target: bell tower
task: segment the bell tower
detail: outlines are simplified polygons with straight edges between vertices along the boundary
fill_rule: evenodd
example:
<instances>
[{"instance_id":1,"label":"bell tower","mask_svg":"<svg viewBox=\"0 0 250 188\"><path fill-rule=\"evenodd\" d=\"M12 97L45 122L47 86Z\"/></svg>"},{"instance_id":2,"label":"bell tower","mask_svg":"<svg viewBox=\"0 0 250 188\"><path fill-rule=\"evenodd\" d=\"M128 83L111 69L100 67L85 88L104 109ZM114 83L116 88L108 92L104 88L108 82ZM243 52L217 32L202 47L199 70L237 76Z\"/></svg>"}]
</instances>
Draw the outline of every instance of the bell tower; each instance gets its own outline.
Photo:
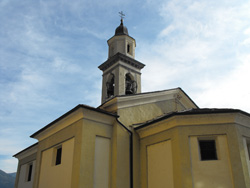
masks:
<instances>
[{"instance_id":1,"label":"bell tower","mask_svg":"<svg viewBox=\"0 0 250 188\"><path fill-rule=\"evenodd\" d=\"M109 47L108 58L105 62L98 67L99 69L103 71L102 90L102 103L111 98L115 96L124 95L128 95L132 94L141 93L141 70L145 65L136 60L135 59L135 51L136 43L135 39L128 35L128 29L124 26L123 22L123 18L121 15L121 21L120 25L116 28L114 36L107 41Z\"/></svg>"}]
</instances>

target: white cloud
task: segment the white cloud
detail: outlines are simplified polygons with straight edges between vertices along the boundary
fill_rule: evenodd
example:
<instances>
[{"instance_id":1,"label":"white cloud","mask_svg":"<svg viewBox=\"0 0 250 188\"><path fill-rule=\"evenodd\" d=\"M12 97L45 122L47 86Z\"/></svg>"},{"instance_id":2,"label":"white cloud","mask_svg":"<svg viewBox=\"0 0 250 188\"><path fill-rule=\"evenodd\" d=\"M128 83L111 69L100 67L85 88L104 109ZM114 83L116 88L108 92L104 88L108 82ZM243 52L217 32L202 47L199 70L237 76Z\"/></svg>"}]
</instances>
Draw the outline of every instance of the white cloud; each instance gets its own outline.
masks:
<instances>
[{"instance_id":1,"label":"white cloud","mask_svg":"<svg viewBox=\"0 0 250 188\"><path fill-rule=\"evenodd\" d=\"M250 54L241 59L242 63L235 69L231 72L226 75L221 76L219 80L209 80L203 85L202 92L196 94L195 98L196 98L198 103L203 107L212 107L235 108L240 108L243 110L250 112L249 101L250 92L250 88L248 87L250 78L249 69L250 71Z\"/></svg>"},{"instance_id":2,"label":"white cloud","mask_svg":"<svg viewBox=\"0 0 250 188\"><path fill-rule=\"evenodd\" d=\"M9 158L7 159L1 160L0 162L0 166L1 170L5 171L7 173L12 173L17 171L17 159L13 158Z\"/></svg>"},{"instance_id":3,"label":"white cloud","mask_svg":"<svg viewBox=\"0 0 250 188\"><path fill-rule=\"evenodd\" d=\"M170 34L175 30L175 26L174 25L170 25L168 26L163 30L160 32L159 36L160 38L165 37L166 37Z\"/></svg>"},{"instance_id":4,"label":"white cloud","mask_svg":"<svg viewBox=\"0 0 250 188\"><path fill-rule=\"evenodd\" d=\"M151 90L167 89L170 87L183 87L189 91L194 100L202 107L224 107L241 108L250 112L250 108L246 101L250 94L250 91L247 86L250 79L248 71L250 69L249 64L249 54L250 50L249 41L249 25L250 16L249 12L250 8L250 2L241 1L236 4L232 2L190 1L184 1L172 0L159 5L158 8L160 15L166 20L166 27L159 31L158 36L153 44L148 44L144 43L139 51L139 57L146 66L142 76L144 87L146 91Z\"/></svg>"}]
</instances>

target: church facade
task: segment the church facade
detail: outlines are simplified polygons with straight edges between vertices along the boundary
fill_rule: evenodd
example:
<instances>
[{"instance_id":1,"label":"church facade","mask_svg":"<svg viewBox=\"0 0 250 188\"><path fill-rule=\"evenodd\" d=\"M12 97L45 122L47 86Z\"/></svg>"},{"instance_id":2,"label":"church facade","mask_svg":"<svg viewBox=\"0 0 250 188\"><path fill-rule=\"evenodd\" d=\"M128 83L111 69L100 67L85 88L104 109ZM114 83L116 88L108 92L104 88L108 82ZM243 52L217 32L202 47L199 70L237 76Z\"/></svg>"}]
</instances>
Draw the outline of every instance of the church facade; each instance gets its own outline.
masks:
<instances>
[{"instance_id":1,"label":"church facade","mask_svg":"<svg viewBox=\"0 0 250 188\"><path fill-rule=\"evenodd\" d=\"M232 109L217 109L199 108L194 102L181 88L177 88L160 91L141 93L141 70L145 65L135 59L136 40L130 36L121 19L121 24L116 28L114 36L108 40L109 51L107 60L98 67L103 72L102 93L102 104L96 108L81 104L77 106L30 136L38 142L14 155L18 160L18 167L15 188L166 188L192 188L245 188L250 187L250 161L249 157L250 145L250 114L240 110Z\"/></svg>"}]
</instances>

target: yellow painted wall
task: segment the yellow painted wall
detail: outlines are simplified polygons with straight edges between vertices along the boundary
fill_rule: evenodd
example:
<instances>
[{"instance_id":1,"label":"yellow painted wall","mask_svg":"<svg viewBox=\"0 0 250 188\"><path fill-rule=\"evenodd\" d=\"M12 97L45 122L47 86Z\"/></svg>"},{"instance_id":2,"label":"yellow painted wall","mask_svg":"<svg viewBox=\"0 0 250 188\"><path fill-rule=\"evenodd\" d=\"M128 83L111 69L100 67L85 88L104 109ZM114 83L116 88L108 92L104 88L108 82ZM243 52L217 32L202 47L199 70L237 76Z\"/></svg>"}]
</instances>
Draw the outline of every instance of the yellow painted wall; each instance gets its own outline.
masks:
<instances>
[{"instance_id":1,"label":"yellow painted wall","mask_svg":"<svg viewBox=\"0 0 250 188\"><path fill-rule=\"evenodd\" d=\"M141 179L140 172L141 168L140 167L141 163L140 165L140 142L139 135L137 133L133 131L133 186L136 188L140 188L141 186L141 182L140 177Z\"/></svg>"},{"instance_id":2,"label":"yellow painted wall","mask_svg":"<svg viewBox=\"0 0 250 188\"><path fill-rule=\"evenodd\" d=\"M170 129L172 130L167 131L141 139L140 140L140 172L139 177L140 175L140 180L141 188L148 188L149 184L148 178L151 178L148 175L148 165L152 166L153 173L158 174L162 172L157 168L170 168L171 170L166 169L166 171L161 173L159 178L162 179L163 176L165 176L164 173L168 176L167 178L173 182L168 186L173 186L178 187L180 186L181 178L181 174L179 170L181 158L179 151L179 147L178 130ZM157 164L157 166L153 166L152 162L150 162L154 160L160 160L162 164ZM151 161L148 161L148 148L153 147L150 149ZM165 155L170 161L164 161L161 155ZM164 186L164 179L163 182L158 182L155 184ZM152 176L152 180L156 180L158 176ZM172 165L170 164L172 155ZM161 149L165 147L165 150ZM173 180L171 177L173 174ZM148 164L148 162L151 163L152 164ZM171 176L171 172L173 173ZM170 145L171 142L171 147Z\"/></svg>"},{"instance_id":3,"label":"yellow painted wall","mask_svg":"<svg viewBox=\"0 0 250 188\"><path fill-rule=\"evenodd\" d=\"M199 138L211 139L212 138L210 137L198 136L200 137L194 136L190 137L191 162L192 166L192 170L193 182L194 188L213 188L211 187L218 188L216 187L223 188L230 188L234 187L233 185L231 165L228 149L228 144L226 135L216 135L212 136L216 142L216 148L217 152L218 160L214 160L202 161L200 159L198 139Z\"/></svg>"},{"instance_id":4,"label":"yellow painted wall","mask_svg":"<svg viewBox=\"0 0 250 188\"><path fill-rule=\"evenodd\" d=\"M239 141L238 148L238 153L239 153L242 164L241 163L244 174L243 173L245 182L241 182L241 184L242 188L243 186L250 187L250 162L248 153L247 142L250 143L250 132L248 127L244 126L239 126L237 127L238 135L238 143ZM239 173L237 173L233 176L238 176ZM250 125L250 122L247 123ZM234 153L236 153L235 151Z\"/></svg>"},{"instance_id":5,"label":"yellow painted wall","mask_svg":"<svg viewBox=\"0 0 250 188\"><path fill-rule=\"evenodd\" d=\"M110 186L110 165L111 161L110 154L111 139L109 138L102 137L98 136L96 136L95 143L95 148L94 175L94 184L93 188L109 188Z\"/></svg>"},{"instance_id":6,"label":"yellow painted wall","mask_svg":"<svg viewBox=\"0 0 250 188\"><path fill-rule=\"evenodd\" d=\"M250 152L250 138L244 137L243 138L243 142L245 154L246 162L246 164L248 172L248 176L250 177L250 154L249 156Z\"/></svg>"},{"instance_id":7,"label":"yellow painted wall","mask_svg":"<svg viewBox=\"0 0 250 188\"><path fill-rule=\"evenodd\" d=\"M128 132L122 127L117 122L115 125L115 131L113 135L114 140L116 143L113 148L114 155L116 156L116 161L114 164L114 170L116 178L116 183L114 187L125 188L129 188L130 186L130 165L129 167L130 162L129 153L130 153L129 146L130 148L129 136Z\"/></svg>"},{"instance_id":8,"label":"yellow painted wall","mask_svg":"<svg viewBox=\"0 0 250 188\"><path fill-rule=\"evenodd\" d=\"M167 140L169 141L165 141L151 145L147 146L147 170L148 178L147 176L148 182L148 188L166 188L164 187L170 188L174 188L173 175L173 170L172 151L171 140Z\"/></svg>"},{"instance_id":9,"label":"yellow painted wall","mask_svg":"<svg viewBox=\"0 0 250 188\"><path fill-rule=\"evenodd\" d=\"M118 115L120 116L119 120L124 124L128 126L132 124L145 122L146 121L151 120L164 114L168 113L177 109L180 110L184 110L184 107L180 105L181 104L175 102L175 100L171 99L172 100L167 100L154 103L140 105L128 107L129 108L123 108L118 110Z\"/></svg>"},{"instance_id":10,"label":"yellow painted wall","mask_svg":"<svg viewBox=\"0 0 250 188\"><path fill-rule=\"evenodd\" d=\"M39 183L39 188L71 188L71 181L73 162L74 141L75 139L73 138L71 139L66 141L62 143L61 142L62 148L62 157L61 164L57 165L55 165L55 159L54 161L55 155L55 147L57 147L58 146L53 147L42 152L42 157L40 174Z\"/></svg>"},{"instance_id":11,"label":"yellow painted wall","mask_svg":"<svg viewBox=\"0 0 250 188\"><path fill-rule=\"evenodd\" d=\"M110 177L110 174L105 174L103 173L111 170L107 169L107 164L102 164L105 168L99 174L94 170L96 170L100 167L94 166L101 161L98 160L101 158L96 158L95 154L97 151L97 153L101 152L100 148L96 150L96 146L99 147L103 144L105 148L102 149L104 150L108 150L107 145L107 143L96 143L96 138L98 137L102 137L106 139L112 139L112 126L109 124L101 123L96 121L92 121L84 118L83 122L83 126L81 134L82 139L81 144L81 148L78 150L81 152L79 176L79 181L78 186L82 188L87 188L96 186L100 186L100 182L103 178L107 183L107 177ZM106 154L102 154L103 157L106 162L108 161L107 156L108 158L107 152ZM111 154L108 156L111 157ZM105 183L104 188L106 185ZM97 162L96 164L94 163Z\"/></svg>"},{"instance_id":12,"label":"yellow painted wall","mask_svg":"<svg viewBox=\"0 0 250 188\"><path fill-rule=\"evenodd\" d=\"M96 136L104 137L110 139L111 139L112 135L112 124L114 120L114 117L86 109L80 109L79 113L76 113L71 115L72 123L62 127L60 123L65 124L65 122L63 121L57 123L55 128L52 128L42 135L43 140L39 141L38 147L37 158L37 168L35 177L35 186L33 186L37 188L44 187L57 187L84 188L94 187L94 182L95 148ZM55 167L55 169L50 165L52 165L50 160L53 154L52 148L56 147L61 144L65 143L69 146L66 150L70 150L69 154L65 156L70 162L66 164L67 167L62 164ZM67 144L67 142L72 139L74 140L74 145ZM53 177L57 178L54 181L56 181L61 185L56 185L53 181ZM52 174L46 174L47 171L51 171ZM56 174L59 169L61 171L57 174ZM53 130L53 134L49 133ZM68 178L61 178L66 176ZM60 178L64 179L62 182ZM77 114L82 113L80 116ZM106 173L104 179L107 175ZM57 128L61 127L62 129ZM46 179L49 178L49 181ZM51 184L48 186L46 185Z\"/></svg>"},{"instance_id":13,"label":"yellow painted wall","mask_svg":"<svg viewBox=\"0 0 250 188\"><path fill-rule=\"evenodd\" d=\"M231 114L212 114L214 115L179 116L170 118L141 129L136 130L140 137L140 165L141 187L143 188L148 186L147 177L147 147L151 145L159 143L166 140L171 140L172 144L173 167L174 181L174 187L195 187L197 188L216 187L237 187L244 188L249 187L249 173L247 163L246 151L244 147L244 140L243 135L244 135L250 138L249 132L249 128L240 124L234 124L235 116ZM200 161L199 154L199 149L197 139L200 137L211 137L216 138L219 160L213 161Z\"/></svg>"},{"instance_id":14,"label":"yellow painted wall","mask_svg":"<svg viewBox=\"0 0 250 188\"><path fill-rule=\"evenodd\" d=\"M112 164L111 177L112 181L111 183L111 187L114 188L129 188L130 186L130 163L129 152L130 154L129 146L130 148L129 141L129 135L127 131L117 123L115 123L113 127L112 142L112 161L111 166Z\"/></svg>"}]
</instances>

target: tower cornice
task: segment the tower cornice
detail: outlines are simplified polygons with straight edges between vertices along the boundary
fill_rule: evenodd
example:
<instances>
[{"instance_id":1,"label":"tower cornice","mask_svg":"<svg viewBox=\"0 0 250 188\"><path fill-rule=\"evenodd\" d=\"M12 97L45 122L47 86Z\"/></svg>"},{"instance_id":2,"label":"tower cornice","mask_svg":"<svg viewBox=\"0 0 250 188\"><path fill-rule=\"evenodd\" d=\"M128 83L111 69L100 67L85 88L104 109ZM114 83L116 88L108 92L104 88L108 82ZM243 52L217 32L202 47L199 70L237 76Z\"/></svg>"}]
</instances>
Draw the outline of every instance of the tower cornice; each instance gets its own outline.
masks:
<instances>
[{"instance_id":1,"label":"tower cornice","mask_svg":"<svg viewBox=\"0 0 250 188\"><path fill-rule=\"evenodd\" d=\"M145 65L142 63L121 53L118 52L118 53L113 56L106 61L98 67L100 70L104 71L106 70L113 65L119 61L119 60L129 65L141 70Z\"/></svg>"},{"instance_id":2,"label":"tower cornice","mask_svg":"<svg viewBox=\"0 0 250 188\"><path fill-rule=\"evenodd\" d=\"M135 41L136 40L132 37L128 35L124 35L126 34L122 35L115 35L111 37L111 38L107 40L108 45L109 43L109 42L116 38L120 37L124 37L124 36L129 38Z\"/></svg>"}]
</instances>

